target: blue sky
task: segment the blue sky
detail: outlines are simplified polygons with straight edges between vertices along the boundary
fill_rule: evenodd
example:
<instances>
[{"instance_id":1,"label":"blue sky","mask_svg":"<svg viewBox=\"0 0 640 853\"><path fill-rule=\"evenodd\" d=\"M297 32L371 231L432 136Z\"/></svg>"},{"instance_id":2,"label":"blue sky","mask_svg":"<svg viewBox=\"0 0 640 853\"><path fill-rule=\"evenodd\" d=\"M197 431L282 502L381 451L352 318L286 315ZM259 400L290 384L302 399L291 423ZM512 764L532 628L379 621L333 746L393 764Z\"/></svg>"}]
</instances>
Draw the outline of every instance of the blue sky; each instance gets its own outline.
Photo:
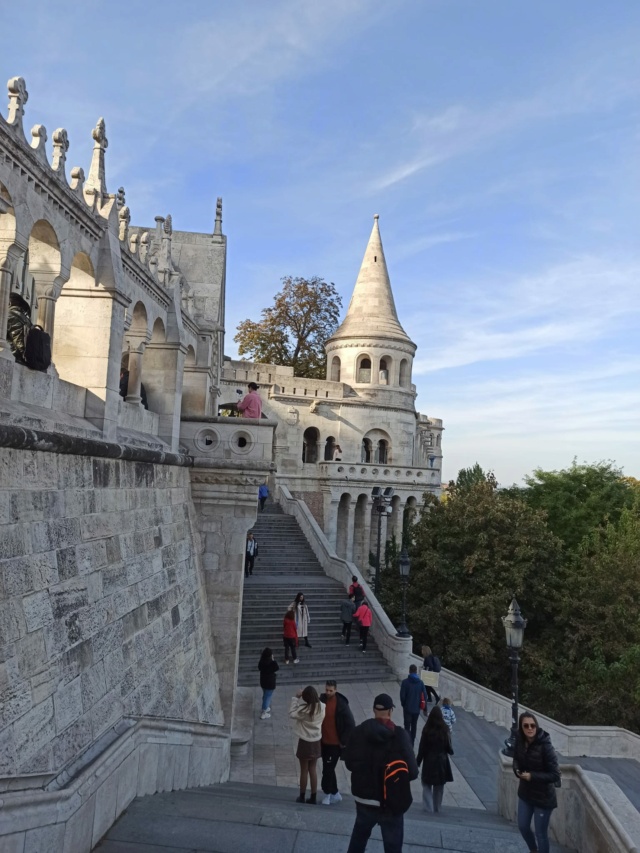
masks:
<instances>
[{"instance_id":1,"label":"blue sky","mask_svg":"<svg viewBox=\"0 0 640 853\"><path fill-rule=\"evenodd\" d=\"M108 134L107 179L110 192L124 184L134 224L152 223L154 215L171 213L175 229L212 230L216 195L224 197L224 228L229 240L226 352L235 356L233 336L237 322L269 305L283 275L318 275L335 282L347 305L375 213L379 213L381 231L400 318L419 347L414 372L420 411L444 419L444 479L477 460L507 485L537 467L558 468L577 460L613 459L631 475L640 476L640 50L640 3L623 0L539 0L531 4L489 0L266 0L158 2L22 2L3 9L4 42L0 61L5 77L23 75L29 89L26 123L67 128L70 137L69 166L90 164L91 128L104 115Z\"/></svg>"}]
</instances>

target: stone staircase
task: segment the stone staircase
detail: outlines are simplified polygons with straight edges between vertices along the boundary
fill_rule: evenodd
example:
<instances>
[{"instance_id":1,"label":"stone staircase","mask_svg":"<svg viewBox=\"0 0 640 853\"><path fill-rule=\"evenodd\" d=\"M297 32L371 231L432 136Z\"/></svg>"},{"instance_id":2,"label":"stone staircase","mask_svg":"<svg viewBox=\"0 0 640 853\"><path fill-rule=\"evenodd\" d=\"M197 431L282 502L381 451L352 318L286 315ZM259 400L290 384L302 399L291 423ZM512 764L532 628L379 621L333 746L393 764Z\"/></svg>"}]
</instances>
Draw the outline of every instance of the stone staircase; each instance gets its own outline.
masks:
<instances>
[{"instance_id":1,"label":"stone staircase","mask_svg":"<svg viewBox=\"0 0 640 853\"><path fill-rule=\"evenodd\" d=\"M96 848L101 853L150 853L155 850L170 853L256 853L325 853L346 853L355 815L355 807L351 797L345 794L342 802L333 806L295 804L296 789L236 783L162 794L135 800ZM415 801L404 817L404 853L459 853L522 853L523 842L515 825L492 813L476 809L446 808L437 815L423 813L420 801ZM372 853L382 853L380 830L376 828L366 849ZM559 853L563 849L552 843L552 853Z\"/></svg>"},{"instance_id":2,"label":"stone staircase","mask_svg":"<svg viewBox=\"0 0 640 853\"><path fill-rule=\"evenodd\" d=\"M343 586L325 575L295 518L284 514L278 504L269 503L264 513L260 513L253 531L259 546L259 554L255 564L253 576L245 580L241 634L241 651L238 678L239 686L254 686L258 684L257 664L263 648L267 645L273 649L280 664L279 683L291 681L321 684L325 678L336 678L339 682L378 681L394 678L391 671L370 634L366 654L362 654L359 647L357 627L353 628L350 646L345 646L341 638L340 602L347 596ZM299 647L299 665L283 665L282 621L287 608L298 591L304 592L310 613L309 640L313 648Z\"/></svg>"}]
</instances>

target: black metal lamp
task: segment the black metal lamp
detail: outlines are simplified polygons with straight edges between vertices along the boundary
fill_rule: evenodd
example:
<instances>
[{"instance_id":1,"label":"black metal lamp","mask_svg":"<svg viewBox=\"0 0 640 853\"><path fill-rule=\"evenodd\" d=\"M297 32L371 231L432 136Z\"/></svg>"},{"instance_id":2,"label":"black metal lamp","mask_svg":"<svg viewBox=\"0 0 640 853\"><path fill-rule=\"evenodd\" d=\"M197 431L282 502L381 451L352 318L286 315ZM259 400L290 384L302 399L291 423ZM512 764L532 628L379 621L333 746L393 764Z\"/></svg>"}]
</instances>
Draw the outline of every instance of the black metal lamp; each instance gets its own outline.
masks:
<instances>
[{"instance_id":1,"label":"black metal lamp","mask_svg":"<svg viewBox=\"0 0 640 853\"><path fill-rule=\"evenodd\" d=\"M512 712L512 725L509 737L505 742L503 753L508 756L513 756L517 734L518 720L518 667L520 659L518 652L523 648L524 632L528 621L523 618L517 601L514 595L506 617L502 618L505 631L507 647L509 651L511 666Z\"/></svg>"},{"instance_id":2,"label":"black metal lamp","mask_svg":"<svg viewBox=\"0 0 640 853\"><path fill-rule=\"evenodd\" d=\"M402 586L402 620L396 634L399 637L410 638L411 634L408 629L406 622L406 590L410 572L411 562L406 548L403 548L399 559L399 568Z\"/></svg>"}]
</instances>

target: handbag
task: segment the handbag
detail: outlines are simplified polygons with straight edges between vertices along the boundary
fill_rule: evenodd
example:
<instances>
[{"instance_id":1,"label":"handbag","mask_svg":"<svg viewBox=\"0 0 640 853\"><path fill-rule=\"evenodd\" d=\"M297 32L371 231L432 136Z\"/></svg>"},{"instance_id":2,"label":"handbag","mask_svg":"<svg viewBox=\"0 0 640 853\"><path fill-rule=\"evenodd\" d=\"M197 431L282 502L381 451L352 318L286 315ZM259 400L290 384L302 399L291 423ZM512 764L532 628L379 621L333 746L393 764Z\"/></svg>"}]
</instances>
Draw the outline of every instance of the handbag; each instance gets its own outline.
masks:
<instances>
[{"instance_id":1,"label":"handbag","mask_svg":"<svg viewBox=\"0 0 640 853\"><path fill-rule=\"evenodd\" d=\"M420 701L420 711L424 711L426 708L426 701L425 697L424 692L421 694Z\"/></svg>"}]
</instances>

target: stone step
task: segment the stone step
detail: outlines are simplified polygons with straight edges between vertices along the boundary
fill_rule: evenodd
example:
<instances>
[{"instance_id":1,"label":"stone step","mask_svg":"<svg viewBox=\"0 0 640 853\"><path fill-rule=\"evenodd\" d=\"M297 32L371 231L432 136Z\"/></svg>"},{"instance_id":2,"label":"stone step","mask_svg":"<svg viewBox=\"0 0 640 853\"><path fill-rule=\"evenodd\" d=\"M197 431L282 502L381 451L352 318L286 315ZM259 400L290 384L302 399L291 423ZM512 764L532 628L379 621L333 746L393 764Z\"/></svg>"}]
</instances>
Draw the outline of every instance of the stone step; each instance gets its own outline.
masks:
<instances>
[{"instance_id":1,"label":"stone step","mask_svg":"<svg viewBox=\"0 0 640 853\"><path fill-rule=\"evenodd\" d=\"M342 802L329 807L295 803L297 789L291 788L227 783L217 786L160 794L134 800L100 845L101 853L148 852L166 850L177 853L197 850L201 853L304 853L345 853L353 825L355 808L352 798L346 793ZM404 849L417 853L432 853L510 853L522 850L522 843L516 826L494 814L469 809L449 808L436 815L426 815L415 801L404 819ZM381 851L379 830L374 830L370 848ZM552 845L552 853L563 853L557 845Z\"/></svg>"}]
</instances>

